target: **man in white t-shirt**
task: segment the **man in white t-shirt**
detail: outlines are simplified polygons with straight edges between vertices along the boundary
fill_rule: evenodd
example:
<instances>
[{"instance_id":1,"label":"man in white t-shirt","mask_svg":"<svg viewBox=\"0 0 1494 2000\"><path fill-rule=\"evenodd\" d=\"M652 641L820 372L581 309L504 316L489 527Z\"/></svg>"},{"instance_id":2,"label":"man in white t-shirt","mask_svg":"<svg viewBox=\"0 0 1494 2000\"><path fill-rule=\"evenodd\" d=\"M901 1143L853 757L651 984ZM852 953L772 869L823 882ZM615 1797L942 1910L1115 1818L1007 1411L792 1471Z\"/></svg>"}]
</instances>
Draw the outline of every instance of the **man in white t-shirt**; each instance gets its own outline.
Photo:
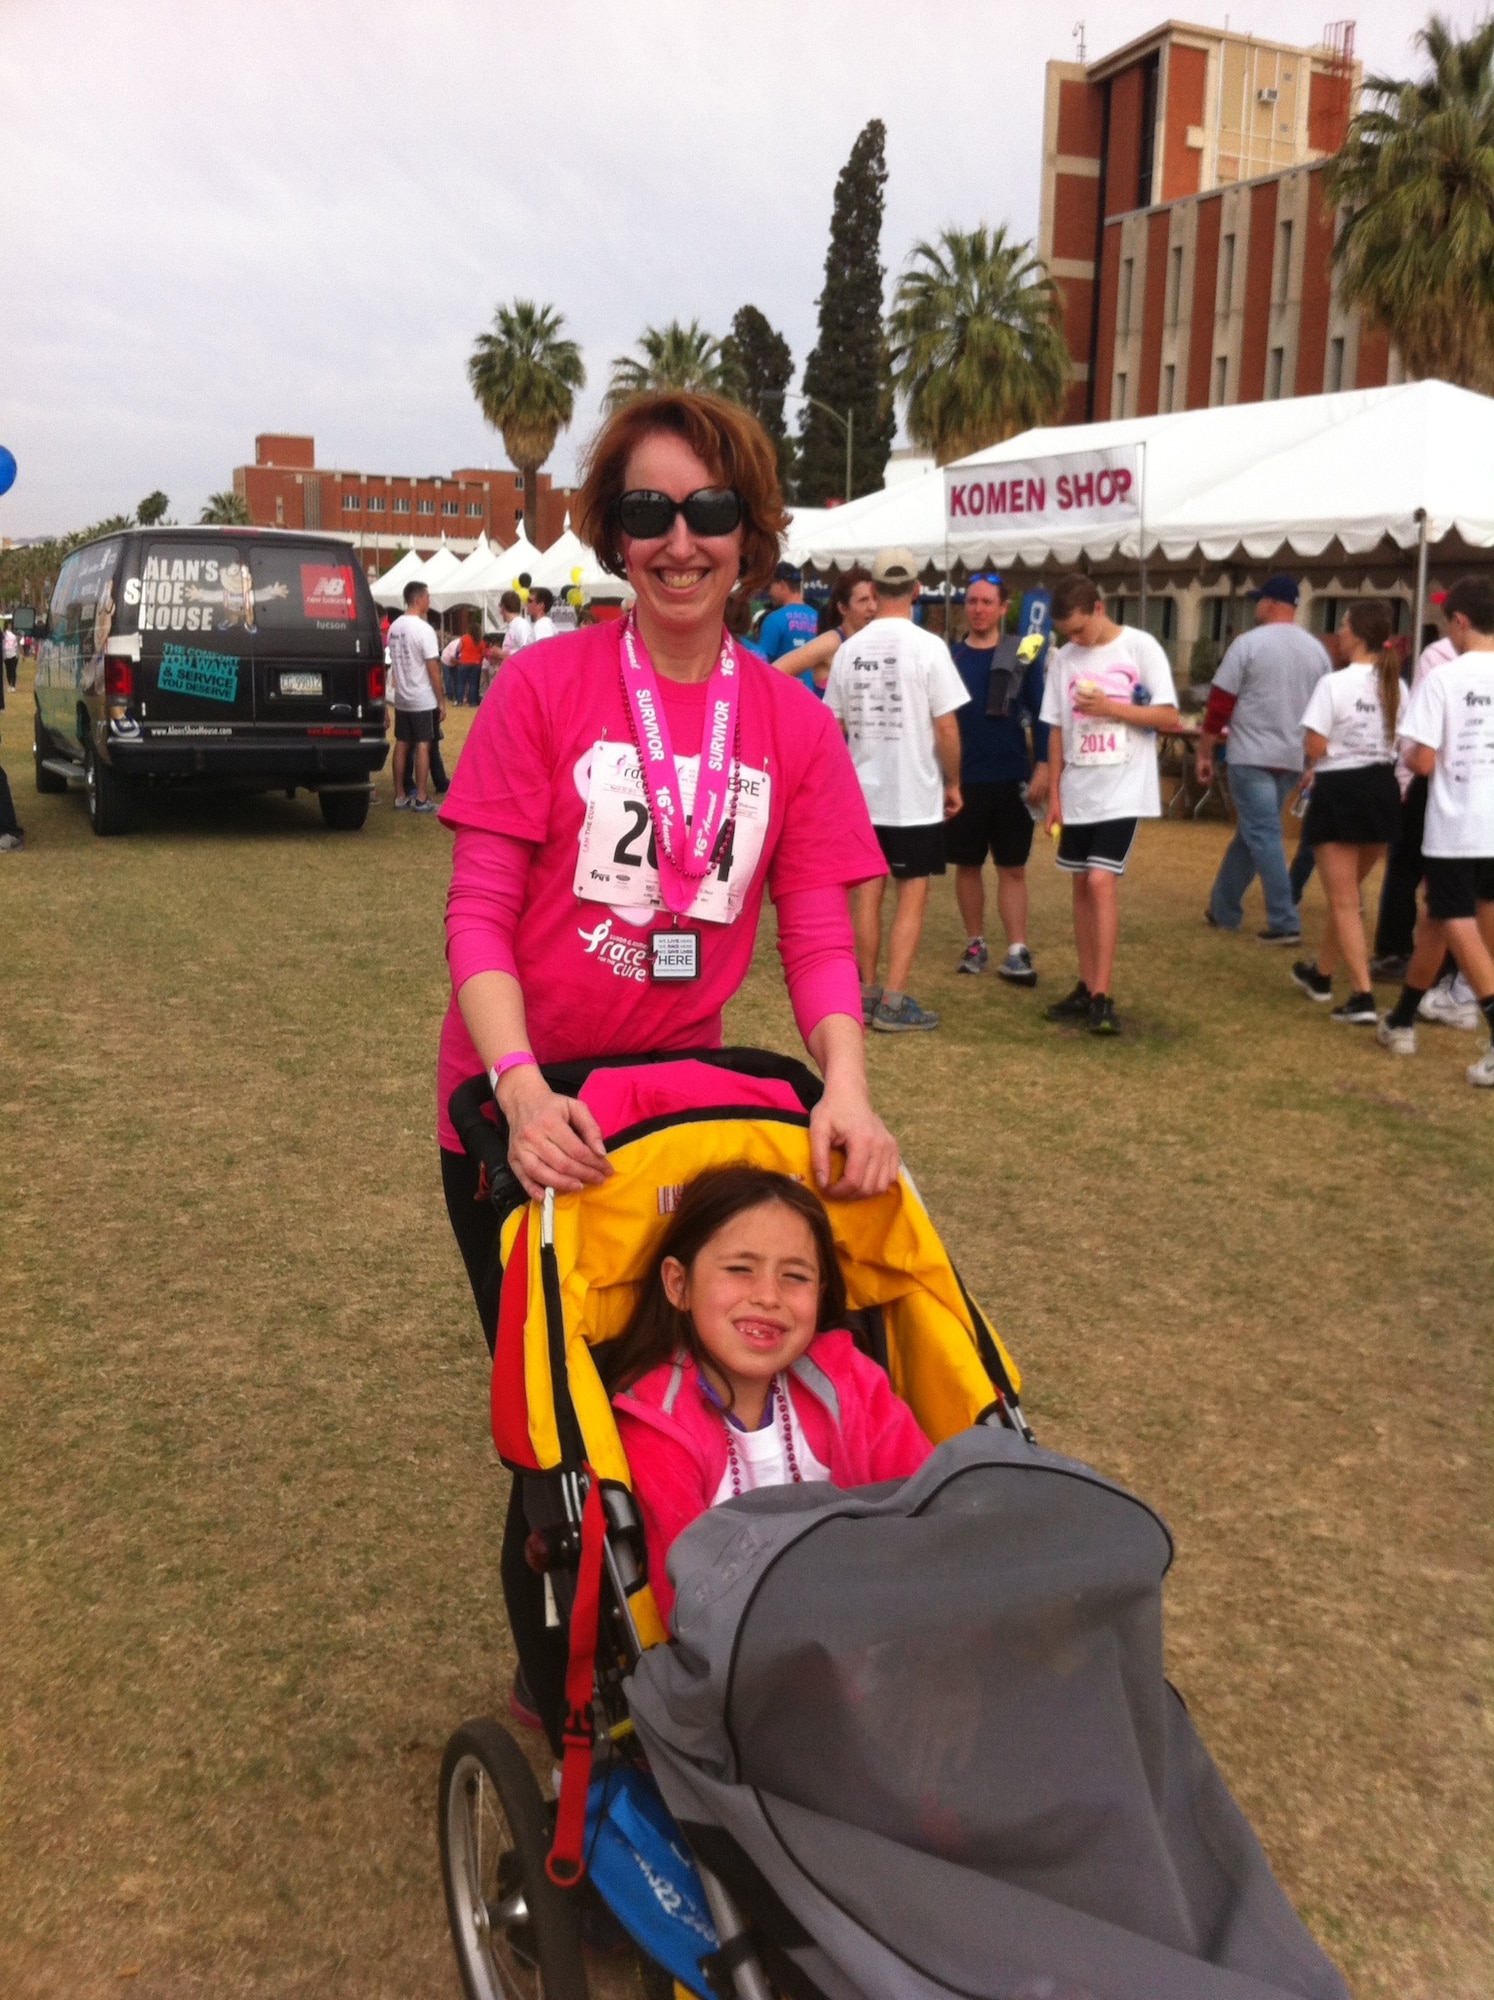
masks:
<instances>
[{"instance_id":1,"label":"man in white t-shirt","mask_svg":"<svg viewBox=\"0 0 1494 2000\"><path fill-rule=\"evenodd\" d=\"M880 1033L937 1029L939 1016L921 1007L905 989L922 934L930 876L945 873L944 822L960 810L960 735L954 712L971 699L943 640L915 625L912 614L918 588L916 559L905 547L881 550L871 570L878 595L877 616L837 651L824 692L825 705L842 725L874 827L897 889L885 986L876 981L882 941L883 878L858 885L850 892L865 1020Z\"/></svg>"},{"instance_id":2,"label":"man in white t-shirt","mask_svg":"<svg viewBox=\"0 0 1494 2000\"><path fill-rule=\"evenodd\" d=\"M531 629L531 644L556 636L557 628L551 614L554 606L554 593L544 587L535 586L530 592L529 605Z\"/></svg>"},{"instance_id":3,"label":"man in white t-shirt","mask_svg":"<svg viewBox=\"0 0 1494 2000\"><path fill-rule=\"evenodd\" d=\"M1426 905L1399 1000L1377 1030L1382 1044L1398 1055L1414 1055L1417 1012L1449 949L1470 986L1494 1039L1494 580L1470 575L1454 585L1443 602L1443 615L1458 657L1428 673L1405 711L1399 727L1412 771L1430 780L1422 844ZM1494 1089L1494 1041L1465 1073L1474 1086Z\"/></svg>"},{"instance_id":4,"label":"man in white t-shirt","mask_svg":"<svg viewBox=\"0 0 1494 2000\"><path fill-rule=\"evenodd\" d=\"M1141 818L1161 816L1155 733L1179 728L1177 699L1169 663L1160 645L1147 632L1118 625L1107 615L1100 591L1090 578L1078 574L1062 578L1052 594L1053 633L1065 642L1050 658L1040 719L1050 725L1047 830L1059 835L1058 866L1073 877L1073 916L1080 977L1071 994L1047 1010L1049 1020L1082 1022L1096 1035L1114 1035L1120 1031L1110 991L1118 934L1118 888Z\"/></svg>"},{"instance_id":5,"label":"man in white t-shirt","mask_svg":"<svg viewBox=\"0 0 1494 2000\"><path fill-rule=\"evenodd\" d=\"M437 810L428 795L432 749L439 722L446 717L446 700L441 676L440 651L436 635L428 622L429 592L426 585L414 580L404 587L405 613L391 624L386 642L390 689L395 712L393 775L396 808L428 814ZM412 745L415 781L413 799L405 789Z\"/></svg>"}]
</instances>

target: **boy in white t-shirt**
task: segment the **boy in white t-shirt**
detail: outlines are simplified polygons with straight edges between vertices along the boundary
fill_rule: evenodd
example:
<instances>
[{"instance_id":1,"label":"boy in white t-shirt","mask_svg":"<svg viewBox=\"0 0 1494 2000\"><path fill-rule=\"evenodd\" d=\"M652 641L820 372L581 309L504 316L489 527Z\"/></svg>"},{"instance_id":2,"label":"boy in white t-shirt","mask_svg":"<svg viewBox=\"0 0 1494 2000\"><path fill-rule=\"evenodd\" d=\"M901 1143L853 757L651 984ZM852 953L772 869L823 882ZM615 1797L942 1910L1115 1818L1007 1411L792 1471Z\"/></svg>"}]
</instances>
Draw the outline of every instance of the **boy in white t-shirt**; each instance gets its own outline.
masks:
<instances>
[{"instance_id":1,"label":"boy in white t-shirt","mask_svg":"<svg viewBox=\"0 0 1494 2000\"><path fill-rule=\"evenodd\" d=\"M412 580L404 590L405 612L391 624L386 641L390 692L395 712L393 771L396 808L427 814L436 812L435 803L428 796L432 751L439 723L446 718L446 702L437 638L425 615L429 608L429 592L426 584ZM413 798L406 792L406 774L413 760L416 789Z\"/></svg>"},{"instance_id":2,"label":"boy in white t-shirt","mask_svg":"<svg viewBox=\"0 0 1494 2000\"><path fill-rule=\"evenodd\" d=\"M1494 1036L1494 582L1480 576L1463 577L1447 594L1442 613L1459 656L1424 679L1400 721L1400 735L1410 746L1407 760L1413 771L1431 780L1422 846L1426 904L1400 998L1378 1028L1380 1043L1401 1056L1415 1054L1415 1022L1420 1003L1450 948ZM1466 1074L1476 1087L1494 1088L1494 1042Z\"/></svg>"},{"instance_id":3,"label":"boy in white t-shirt","mask_svg":"<svg viewBox=\"0 0 1494 2000\"><path fill-rule=\"evenodd\" d=\"M1118 934L1117 883L1125 868L1140 818L1161 816L1155 733L1180 726L1176 694L1169 663L1158 642L1141 630L1118 625L1107 615L1099 588L1085 575L1070 575L1059 582L1052 599L1052 630L1064 643L1050 658L1040 719L1050 725L1047 831L1059 834L1058 866L1073 876L1073 913L1080 977L1072 993L1046 1011L1050 1021L1084 1021L1092 1033L1111 1036L1120 1032L1110 992Z\"/></svg>"},{"instance_id":4,"label":"boy in white t-shirt","mask_svg":"<svg viewBox=\"0 0 1494 2000\"><path fill-rule=\"evenodd\" d=\"M919 589L914 555L904 548L880 551L871 571L878 595L877 617L846 641L834 657L823 701L842 726L873 825L897 889L885 987L876 983L882 936L883 876L852 887L851 909L862 988L863 1017L875 1031L893 1033L936 1029L940 1016L920 1006L906 990L923 927L929 877L945 873L944 822L960 811L961 738L954 712L971 699L943 640L913 624L912 610Z\"/></svg>"}]
</instances>

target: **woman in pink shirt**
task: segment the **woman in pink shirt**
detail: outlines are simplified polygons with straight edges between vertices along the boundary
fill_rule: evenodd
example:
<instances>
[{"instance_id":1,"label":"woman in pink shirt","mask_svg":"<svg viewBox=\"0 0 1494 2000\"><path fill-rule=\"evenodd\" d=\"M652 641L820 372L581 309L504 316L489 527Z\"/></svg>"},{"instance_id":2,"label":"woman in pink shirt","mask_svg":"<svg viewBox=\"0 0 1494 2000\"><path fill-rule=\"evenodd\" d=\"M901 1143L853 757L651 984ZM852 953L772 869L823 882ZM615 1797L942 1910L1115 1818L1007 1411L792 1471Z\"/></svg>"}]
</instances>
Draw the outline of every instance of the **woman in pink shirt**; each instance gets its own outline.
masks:
<instances>
[{"instance_id":1,"label":"woman in pink shirt","mask_svg":"<svg viewBox=\"0 0 1494 2000\"><path fill-rule=\"evenodd\" d=\"M614 415L596 442L576 510L580 532L637 594L634 615L528 647L511 661L476 718L441 817L457 836L446 923L453 996L442 1034L438 1105L448 1198L460 1239L473 1202L468 1165L446 1113L450 1090L468 1075L489 1069L510 1134L510 1165L527 1192L577 1190L609 1172L599 1129L585 1106L551 1092L537 1063L721 1045L721 1012L749 971L764 890L777 904L779 948L800 1030L826 1081L811 1127L817 1180L828 1191L832 1146L847 1156L836 1194L876 1194L897 1175L897 1146L869 1104L847 886L886 872L840 731L805 691L727 639L722 616L733 590L753 591L776 562L783 513L771 443L741 407L709 396L666 394L641 399Z\"/></svg>"},{"instance_id":2,"label":"woman in pink shirt","mask_svg":"<svg viewBox=\"0 0 1494 2000\"><path fill-rule=\"evenodd\" d=\"M821 1189L848 1197L882 1192L897 1175L898 1147L870 1105L847 887L886 871L840 730L809 692L730 640L723 619L732 592L758 589L776 566L784 515L772 442L742 406L711 396L667 392L637 399L613 415L594 444L575 512L578 533L636 594L631 616L533 644L512 657L479 709L441 815L456 834L446 933L453 994L441 1035L437 1107L446 1201L490 1347L495 1339L499 1282L495 1215L449 1121L448 1096L459 1082L486 1069L509 1131L509 1164L527 1192L580 1190L610 1172L599 1126L585 1105L550 1090L538 1063L721 1046L721 1011L748 975L765 890L777 906L778 947L798 1025L826 1085L811 1122L813 1168ZM503 1571L521 1657L530 1665L522 1609L522 1527L511 1517ZM831 1190L831 1148L844 1149L845 1169Z\"/></svg>"}]
</instances>

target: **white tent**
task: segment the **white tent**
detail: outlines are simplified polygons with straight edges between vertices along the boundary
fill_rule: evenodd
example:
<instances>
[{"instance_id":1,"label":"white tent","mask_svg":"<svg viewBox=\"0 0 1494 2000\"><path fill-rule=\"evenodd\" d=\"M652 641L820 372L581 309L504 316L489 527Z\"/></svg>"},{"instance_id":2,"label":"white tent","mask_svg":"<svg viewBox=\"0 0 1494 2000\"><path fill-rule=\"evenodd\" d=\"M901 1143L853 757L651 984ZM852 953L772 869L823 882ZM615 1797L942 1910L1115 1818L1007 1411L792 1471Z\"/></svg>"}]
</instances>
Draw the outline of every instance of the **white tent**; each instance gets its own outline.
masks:
<instances>
[{"instance_id":1,"label":"white tent","mask_svg":"<svg viewBox=\"0 0 1494 2000\"><path fill-rule=\"evenodd\" d=\"M380 576L371 588L375 602L386 608L403 607L403 587L407 582L417 579L424 580L424 564L414 550L408 550L389 569Z\"/></svg>"},{"instance_id":2,"label":"white tent","mask_svg":"<svg viewBox=\"0 0 1494 2000\"><path fill-rule=\"evenodd\" d=\"M424 568L424 579L434 595L451 580L461 566L461 560L443 539L440 546L434 554L427 559Z\"/></svg>"},{"instance_id":3,"label":"white tent","mask_svg":"<svg viewBox=\"0 0 1494 2000\"><path fill-rule=\"evenodd\" d=\"M561 595L576 583L589 600L631 601L633 593L625 578L619 578L604 569L595 555L573 531L568 513L562 534L544 553L532 573L532 581Z\"/></svg>"},{"instance_id":4,"label":"white tent","mask_svg":"<svg viewBox=\"0 0 1494 2000\"><path fill-rule=\"evenodd\" d=\"M1385 542L1407 550L1419 539L1418 510L1425 510L1429 542L1455 531L1471 546L1494 547L1494 401L1436 382L1030 431L958 462L966 468L1125 445L1144 445L1144 538L1147 554L1180 563L1193 559L1221 562L1236 554L1260 562L1278 552L1317 557L1336 543L1349 553L1363 554ZM981 528L946 539L943 472L935 471L825 513L813 525L805 558L822 567L869 560L880 547L901 543L939 570L949 561L1030 566L1121 556L1135 561L1140 551L1137 525L1025 536L1019 527Z\"/></svg>"},{"instance_id":5,"label":"white tent","mask_svg":"<svg viewBox=\"0 0 1494 2000\"><path fill-rule=\"evenodd\" d=\"M475 587L477 578L492 564L495 551L483 533L474 549L440 585L432 588L431 602L434 609L443 612L460 605L480 606L483 601L482 595Z\"/></svg>"}]
</instances>

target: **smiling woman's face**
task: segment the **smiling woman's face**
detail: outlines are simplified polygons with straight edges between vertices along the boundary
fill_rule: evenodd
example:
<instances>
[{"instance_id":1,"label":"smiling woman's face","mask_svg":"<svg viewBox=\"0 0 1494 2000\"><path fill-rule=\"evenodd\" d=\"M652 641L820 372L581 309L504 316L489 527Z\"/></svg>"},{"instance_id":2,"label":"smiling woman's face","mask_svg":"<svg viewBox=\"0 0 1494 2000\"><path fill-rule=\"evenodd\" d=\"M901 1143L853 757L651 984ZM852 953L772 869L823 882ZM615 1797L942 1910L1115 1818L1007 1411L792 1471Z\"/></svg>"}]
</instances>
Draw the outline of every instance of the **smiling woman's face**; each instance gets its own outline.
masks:
<instances>
[{"instance_id":1,"label":"smiling woman's face","mask_svg":"<svg viewBox=\"0 0 1494 2000\"><path fill-rule=\"evenodd\" d=\"M728 536L697 537L678 513L667 535L657 538L620 537L630 584L637 595L641 619L678 643L716 643L727 600L740 575L743 531L740 525ZM628 458L625 489L659 491L678 501L701 489L721 485L720 473L700 460L685 441L671 432L655 432L646 437Z\"/></svg>"}]
</instances>

